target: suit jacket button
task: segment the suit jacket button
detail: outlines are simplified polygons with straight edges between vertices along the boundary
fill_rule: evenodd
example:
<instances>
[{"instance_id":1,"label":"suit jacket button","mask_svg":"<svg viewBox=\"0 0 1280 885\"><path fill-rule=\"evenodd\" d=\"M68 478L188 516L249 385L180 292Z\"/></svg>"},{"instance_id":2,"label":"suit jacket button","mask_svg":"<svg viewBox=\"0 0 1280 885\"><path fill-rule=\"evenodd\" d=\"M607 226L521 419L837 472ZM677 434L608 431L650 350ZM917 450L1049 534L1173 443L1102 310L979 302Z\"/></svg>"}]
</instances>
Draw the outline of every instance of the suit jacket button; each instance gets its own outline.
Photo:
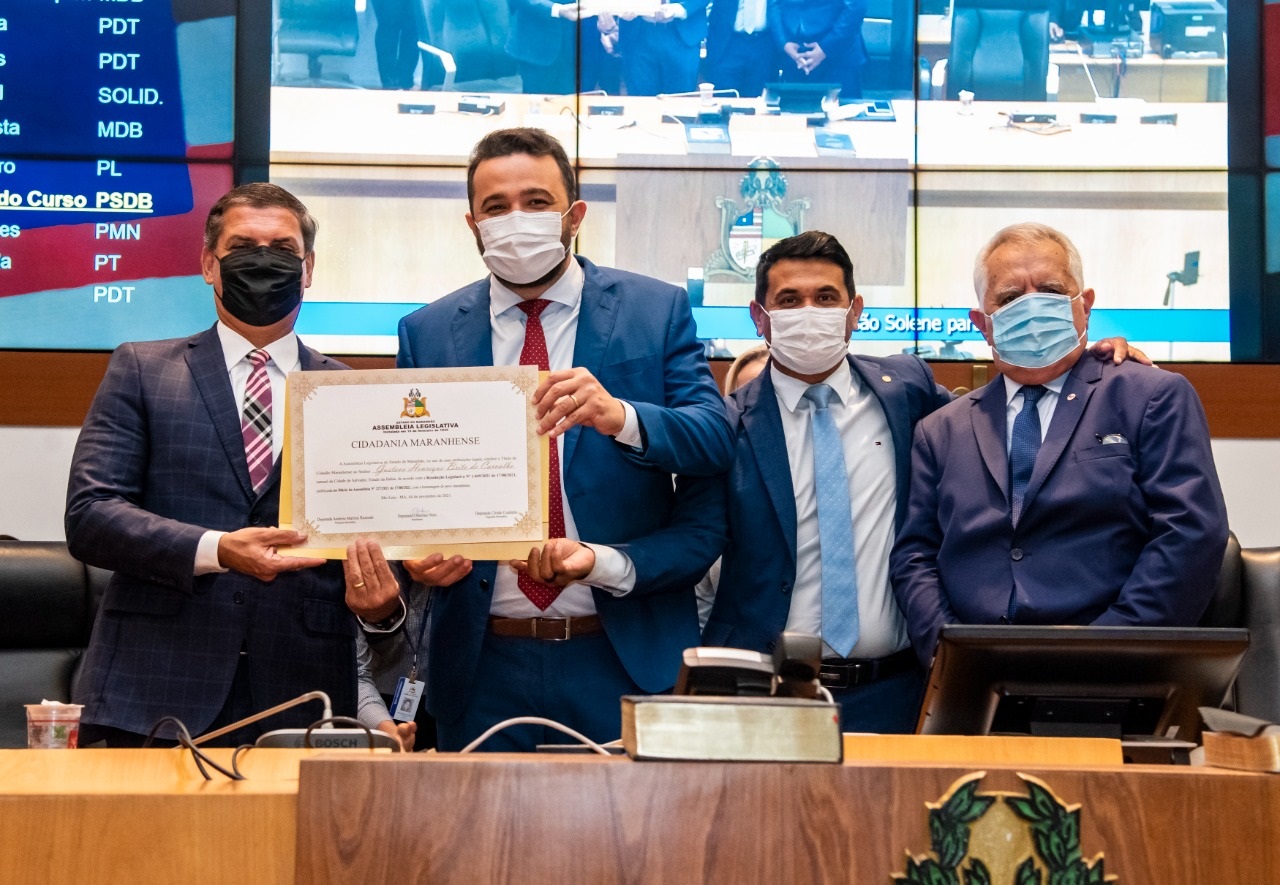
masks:
<instances>
[{"instance_id":1,"label":"suit jacket button","mask_svg":"<svg viewBox=\"0 0 1280 885\"><path fill-rule=\"evenodd\" d=\"M490 586L490 582L486 579L481 579L479 582L480 589L483 591L488 591Z\"/></svg>"},{"instance_id":2,"label":"suit jacket button","mask_svg":"<svg viewBox=\"0 0 1280 885\"><path fill-rule=\"evenodd\" d=\"M1001 616L999 619L999 624L1006 625L1011 623L1007 616Z\"/></svg>"},{"instance_id":3,"label":"suit jacket button","mask_svg":"<svg viewBox=\"0 0 1280 885\"><path fill-rule=\"evenodd\" d=\"M241 591L236 591L233 595L233 601L235 604L240 605L244 603L244 593Z\"/></svg>"},{"instance_id":4,"label":"suit jacket button","mask_svg":"<svg viewBox=\"0 0 1280 885\"><path fill-rule=\"evenodd\" d=\"M261 522L261 518L256 515L252 515L249 520L250 525L254 526L258 526Z\"/></svg>"},{"instance_id":5,"label":"suit jacket button","mask_svg":"<svg viewBox=\"0 0 1280 885\"><path fill-rule=\"evenodd\" d=\"M791 586L790 582L784 581L781 584L781 591L785 594L790 594Z\"/></svg>"},{"instance_id":6,"label":"suit jacket button","mask_svg":"<svg viewBox=\"0 0 1280 885\"><path fill-rule=\"evenodd\" d=\"M766 650L771 653L775 650L776 646L776 641L769 641L766 646Z\"/></svg>"},{"instance_id":7,"label":"suit jacket button","mask_svg":"<svg viewBox=\"0 0 1280 885\"><path fill-rule=\"evenodd\" d=\"M1011 551L1011 559L1015 561L1020 561L1023 557L1023 551L1019 548L1013 548Z\"/></svg>"}]
</instances>

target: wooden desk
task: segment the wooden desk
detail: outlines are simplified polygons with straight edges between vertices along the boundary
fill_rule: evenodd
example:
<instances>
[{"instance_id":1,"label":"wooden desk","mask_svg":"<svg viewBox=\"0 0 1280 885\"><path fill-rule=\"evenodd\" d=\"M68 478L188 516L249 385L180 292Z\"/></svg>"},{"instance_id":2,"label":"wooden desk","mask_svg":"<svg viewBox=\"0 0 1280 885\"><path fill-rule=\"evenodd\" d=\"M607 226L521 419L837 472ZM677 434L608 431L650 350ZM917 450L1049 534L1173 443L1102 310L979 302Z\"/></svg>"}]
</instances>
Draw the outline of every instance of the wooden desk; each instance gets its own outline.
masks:
<instances>
[{"instance_id":1,"label":"wooden desk","mask_svg":"<svg viewBox=\"0 0 1280 885\"><path fill-rule=\"evenodd\" d=\"M699 98L492 95L504 107L502 113L486 116L457 112L466 94L278 87L272 89L272 163L397 164L409 166L465 166L472 147L486 132L512 126L537 126L558 137L573 161L587 169L618 167L620 157L654 157L654 164L683 169L688 154L684 126L672 118L696 116L702 107ZM813 137L802 116L767 116L763 98L732 100L733 105L755 109L755 114L736 116L729 126L735 154L709 155L727 168L736 168L760 153L778 157L818 157ZM879 158L891 160L888 169L910 159L914 141L914 118L911 101L895 102L896 121L841 121L829 127L852 136L860 161ZM595 105L621 106L625 116L591 116L590 109ZM435 107L431 114L400 113L402 104ZM825 160L825 168L845 168L848 158L834 157Z\"/></svg>"},{"instance_id":2,"label":"wooden desk","mask_svg":"<svg viewBox=\"0 0 1280 885\"><path fill-rule=\"evenodd\" d=\"M303 762L299 797L297 882L360 883L628 883L885 883L905 866L905 853L926 854L930 845L926 803L938 801L958 779L986 768L980 790L1027 794L1013 767L847 763L843 766L758 764L636 763L623 758L438 757L370 761L310 760ZM1072 768L1037 766L1020 770L1043 779L1065 804L1081 803L1081 848L1086 859L1105 851L1105 871L1127 884L1193 885L1280 881L1280 777L1150 766Z\"/></svg>"},{"instance_id":3,"label":"wooden desk","mask_svg":"<svg viewBox=\"0 0 1280 885\"><path fill-rule=\"evenodd\" d=\"M1227 171L1227 113L1225 103L1174 104L1067 102L973 102L971 115L962 114L959 102L931 101L918 103L917 167L923 169L1039 170L1072 170L1098 172L1108 170ZM1045 135L1009 127L1008 112L1041 112L1054 114L1060 123L1072 126L1070 131ZM1081 124L1080 114L1114 113L1118 120L1111 124ZM1177 113L1177 125L1141 124L1141 116Z\"/></svg>"},{"instance_id":4,"label":"wooden desk","mask_svg":"<svg viewBox=\"0 0 1280 885\"><path fill-rule=\"evenodd\" d=\"M429 754L406 756L255 750L241 758L248 781L202 780L187 755L176 750L0 751L0 864L6 881L55 884L246 883L392 882L667 883L692 882L883 882L903 868L905 851L923 855L930 847L925 809L962 776L987 769L981 789L1023 792L1014 771L1037 774L1067 803L1080 802L1084 855L1105 851L1107 870L1125 883L1280 882L1280 777L1207 770L1104 764L1115 755L1108 741L1061 743L1057 741L847 736L850 758L843 766L632 762L623 758ZM224 763L230 751L213 750Z\"/></svg>"},{"instance_id":5,"label":"wooden desk","mask_svg":"<svg viewBox=\"0 0 1280 885\"><path fill-rule=\"evenodd\" d=\"M5 882L57 885L99 883L106 885L201 885L207 883L282 885L293 882L296 805L299 761L317 752L301 750L254 750L242 755L240 767L248 779L233 783L214 773L215 780L205 782L185 750L0 750L0 864ZM208 750L220 764L229 764L230 750Z\"/></svg>"},{"instance_id":6,"label":"wooden desk","mask_svg":"<svg viewBox=\"0 0 1280 885\"><path fill-rule=\"evenodd\" d=\"M1051 45L1049 62L1060 66L1059 101L1092 101L1095 95L1083 68L1087 63L1099 95L1114 96L1116 79L1120 81L1119 97L1140 98L1154 102L1225 102L1227 59L1165 59L1149 50L1140 58L1127 60L1122 74L1116 61L1109 59L1085 59L1075 41ZM949 56L951 33L951 15L920 15L917 21L918 54L929 61L930 67Z\"/></svg>"}]
</instances>

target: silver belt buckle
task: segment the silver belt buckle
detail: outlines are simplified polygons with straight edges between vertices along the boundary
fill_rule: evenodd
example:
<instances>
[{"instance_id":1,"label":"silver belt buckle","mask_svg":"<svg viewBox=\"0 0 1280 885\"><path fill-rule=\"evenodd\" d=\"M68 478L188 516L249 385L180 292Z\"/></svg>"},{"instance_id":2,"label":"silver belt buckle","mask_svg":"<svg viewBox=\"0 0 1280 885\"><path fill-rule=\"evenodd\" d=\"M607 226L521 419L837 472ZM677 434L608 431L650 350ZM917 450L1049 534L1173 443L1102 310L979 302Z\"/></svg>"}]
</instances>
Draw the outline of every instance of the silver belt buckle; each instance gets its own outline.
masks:
<instances>
[{"instance_id":1,"label":"silver belt buckle","mask_svg":"<svg viewBox=\"0 0 1280 885\"><path fill-rule=\"evenodd\" d=\"M536 617L532 620L535 622L534 634L535 638L543 639L547 641L565 641L571 638L570 618L548 618ZM559 636L545 636L541 635L538 624L554 624L559 621L563 626L563 635Z\"/></svg>"}]
</instances>

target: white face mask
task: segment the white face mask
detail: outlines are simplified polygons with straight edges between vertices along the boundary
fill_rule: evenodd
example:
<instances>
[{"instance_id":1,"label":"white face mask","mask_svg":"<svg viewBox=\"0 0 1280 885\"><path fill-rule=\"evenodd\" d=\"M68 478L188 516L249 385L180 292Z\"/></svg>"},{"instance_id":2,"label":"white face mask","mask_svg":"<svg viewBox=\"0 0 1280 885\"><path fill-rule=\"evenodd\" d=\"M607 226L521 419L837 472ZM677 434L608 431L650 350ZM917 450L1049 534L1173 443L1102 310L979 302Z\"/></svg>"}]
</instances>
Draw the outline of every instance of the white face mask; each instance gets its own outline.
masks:
<instances>
[{"instance_id":1,"label":"white face mask","mask_svg":"<svg viewBox=\"0 0 1280 885\"><path fill-rule=\"evenodd\" d=\"M482 259L491 272L501 279L519 285L535 282L548 274L563 260L567 250L561 241L563 215L554 211L534 212L512 211L507 214L476 222L483 247Z\"/></svg>"},{"instance_id":2,"label":"white face mask","mask_svg":"<svg viewBox=\"0 0 1280 885\"><path fill-rule=\"evenodd\" d=\"M770 355L781 365L800 375L816 375L835 367L848 354L848 335L845 322L850 309L843 311L833 308L809 307L775 310L768 313L770 320Z\"/></svg>"}]
</instances>

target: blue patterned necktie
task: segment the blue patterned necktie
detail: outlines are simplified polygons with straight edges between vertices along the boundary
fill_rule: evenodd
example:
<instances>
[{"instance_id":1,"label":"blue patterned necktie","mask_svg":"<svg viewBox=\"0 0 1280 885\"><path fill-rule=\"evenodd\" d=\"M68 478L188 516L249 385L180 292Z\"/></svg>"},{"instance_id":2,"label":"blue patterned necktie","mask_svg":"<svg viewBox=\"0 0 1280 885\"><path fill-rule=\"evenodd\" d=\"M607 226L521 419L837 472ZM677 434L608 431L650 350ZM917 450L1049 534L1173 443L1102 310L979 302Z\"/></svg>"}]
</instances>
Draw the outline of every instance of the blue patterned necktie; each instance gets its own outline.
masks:
<instances>
[{"instance_id":1,"label":"blue patterned necktie","mask_svg":"<svg viewBox=\"0 0 1280 885\"><path fill-rule=\"evenodd\" d=\"M848 657L858 639L859 625L852 517L849 490L849 477L846 467L842 441L828 405L835 391L824 383L810 386L803 396L810 402L822 583L822 632L824 641L841 657Z\"/></svg>"},{"instance_id":2,"label":"blue patterned necktie","mask_svg":"<svg viewBox=\"0 0 1280 885\"><path fill-rule=\"evenodd\" d=\"M1019 519L1026 490L1034 468L1036 457L1041 445L1041 427L1037 403L1046 390L1042 385L1023 386L1022 393L1024 398L1022 407L1014 422L1009 456L1012 504L1012 520L1015 527Z\"/></svg>"}]
</instances>

